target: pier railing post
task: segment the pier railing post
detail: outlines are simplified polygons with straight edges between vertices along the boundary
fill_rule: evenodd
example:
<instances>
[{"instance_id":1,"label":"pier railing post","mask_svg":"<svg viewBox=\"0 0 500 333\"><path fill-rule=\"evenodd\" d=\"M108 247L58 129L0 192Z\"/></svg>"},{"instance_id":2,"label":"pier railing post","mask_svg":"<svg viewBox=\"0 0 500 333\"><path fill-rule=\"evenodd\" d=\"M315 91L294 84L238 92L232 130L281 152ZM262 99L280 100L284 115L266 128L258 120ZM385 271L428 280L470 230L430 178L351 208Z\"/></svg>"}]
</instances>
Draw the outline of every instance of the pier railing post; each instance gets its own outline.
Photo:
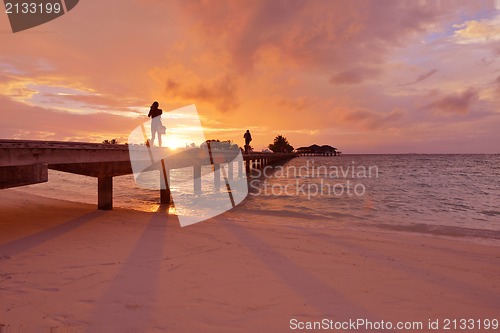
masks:
<instances>
[{"instance_id":1,"label":"pier railing post","mask_svg":"<svg viewBox=\"0 0 500 333\"><path fill-rule=\"evenodd\" d=\"M113 191L113 177L98 177L98 210L111 210L113 205L112 203Z\"/></svg>"}]
</instances>

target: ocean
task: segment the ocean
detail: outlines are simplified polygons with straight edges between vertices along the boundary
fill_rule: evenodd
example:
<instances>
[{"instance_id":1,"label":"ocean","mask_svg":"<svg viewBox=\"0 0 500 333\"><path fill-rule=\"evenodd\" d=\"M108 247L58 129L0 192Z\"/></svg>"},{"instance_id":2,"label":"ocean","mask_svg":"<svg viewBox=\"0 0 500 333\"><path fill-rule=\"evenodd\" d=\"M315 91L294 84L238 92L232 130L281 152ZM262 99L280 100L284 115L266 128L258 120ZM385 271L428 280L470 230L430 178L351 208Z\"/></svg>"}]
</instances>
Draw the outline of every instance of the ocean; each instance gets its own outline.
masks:
<instances>
[{"instance_id":1,"label":"ocean","mask_svg":"<svg viewBox=\"0 0 500 333\"><path fill-rule=\"evenodd\" d=\"M249 181L249 195L242 203L224 216L230 219L255 223L277 224L299 227L394 230L459 237L470 237L482 239L500 239L500 155L447 155L404 154L400 155L346 155L330 157L297 157L282 165L255 171ZM95 204L97 200L97 179L49 170L49 183L21 187L17 190L46 197ZM132 175L114 177L114 206L148 212L158 210L159 191L138 188ZM192 187L173 186L172 191L177 191L178 201L171 210L179 214L189 214L189 203L192 198ZM171 175L172 180L185 177L189 170L174 170ZM213 184L203 182L203 192L213 191Z\"/></svg>"}]
</instances>

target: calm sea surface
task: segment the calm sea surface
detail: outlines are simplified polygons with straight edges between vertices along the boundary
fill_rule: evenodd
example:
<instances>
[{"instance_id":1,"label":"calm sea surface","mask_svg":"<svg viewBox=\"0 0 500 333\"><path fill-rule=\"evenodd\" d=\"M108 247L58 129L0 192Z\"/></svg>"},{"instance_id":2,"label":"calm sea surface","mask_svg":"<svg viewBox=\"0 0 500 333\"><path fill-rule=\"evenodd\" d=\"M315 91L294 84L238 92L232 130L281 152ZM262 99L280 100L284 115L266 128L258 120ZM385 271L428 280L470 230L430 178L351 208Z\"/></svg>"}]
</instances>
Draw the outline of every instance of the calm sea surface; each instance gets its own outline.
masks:
<instances>
[{"instance_id":1,"label":"calm sea surface","mask_svg":"<svg viewBox=\"0 0 500 333\"><path fill-rule=\"evenodd\" d=\"M276 223L297 226L344 228L379 228L457 236L500 239L500 155L410 155L345 155L338 157L302 157L293 159L282 166L266 169L265 175L261 172L254 173L249 184L250 193L243 203L225 216L231 219L251 221L257 223ZM97 181L93 178L49 171L49 182L18 188L18 190L53 198L90 203L97 203ZM154 212L158 206L158 192L137 187L131 175L114 178L114 206ZM181 195L176 207L178 214L189 214L189 202L192 198L192 187L183 185L172 187ZM171 173L172 184L176 178L186 177L188 170L176 170ZM203 191L213 191L213 184L203 183Z\"/></svg>"}]
</instances>

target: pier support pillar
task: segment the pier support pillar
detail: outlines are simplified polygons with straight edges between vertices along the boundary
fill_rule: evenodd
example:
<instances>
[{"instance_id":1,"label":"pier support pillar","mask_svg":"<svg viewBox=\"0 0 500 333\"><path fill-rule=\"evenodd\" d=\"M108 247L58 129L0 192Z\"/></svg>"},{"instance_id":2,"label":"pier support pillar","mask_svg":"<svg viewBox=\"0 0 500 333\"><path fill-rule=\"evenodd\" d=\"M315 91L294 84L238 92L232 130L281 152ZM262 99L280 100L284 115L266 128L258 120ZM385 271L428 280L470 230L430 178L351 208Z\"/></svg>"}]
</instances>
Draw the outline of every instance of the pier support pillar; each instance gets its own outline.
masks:
<instances>
[{"instance_id":1,"label":"pier support pillar","mask_svg":"<svg viewBox=\"0 0 500 333\"><path fill-rule=\"evenodd\" d=\"M197 195L201 195L201 165L197 165L193 166L193 170L194 188L194 194Z\"/></svg>"},{"instance_id":2,"label":"pier support pillar","mask_svg":"<svg viewBox=\"0 0 500 333\"><path fill-rule=\"evenodd\" d=\"M220 190L220 164L215 164L213 165L214 171L214 192L219 192Z\"/></svg>"},{"instance_id":3,"label":"pier support pillar","mask_svg":"<svg viewBox=\"0 0 500 333\"><path fill-rule=\"evenodd\" d=\"M232 162L228 162L228 178L229 180L233 180L233 162L231 161Z\"/></svg>"},{"instance_id":4,"label":"pier support pillar","mask_svg":"<svg viewBox=\"0 0 500 333\"><path fill-rule=\"evenodd\" d=\"M238 177L241 178L242 178L243 172L243 163L245 163L241 160L239 160L238 163Z\"/></svg>"},{"instance_id":5,"label":"pier support pillar","mask_svg":"<svg viewBox=\"0 0 500 333\"><path fill-rule=\"evenodd\" d=\"M250 161L252 160L247 160L245 165L246 169L246 173L248 178L250 175L251 168L250 166L252 162Z\"/></svg>"},{"instance_id":6,"label":"pier support pillar","mask_svg":"<svg viewBox=\"0 0 500 333\"><path fill-rule=\"evenodd\" d=\"M98 177L98 210L111 210L113 205L112 203L113 193L113 177Z\"/></svg>"},{"instance_id":7,"label":"pier support pillar","mask_svg":"<svg viewBox=\"0 0 500 333\"><path fill-rule=\"evenodd\" d=\"M163 167L160 171L160 203L163 204L170 204L171 200L171 194L169 186L169 170L164 168L164 165Z\"/></svg>"}]
</instances>

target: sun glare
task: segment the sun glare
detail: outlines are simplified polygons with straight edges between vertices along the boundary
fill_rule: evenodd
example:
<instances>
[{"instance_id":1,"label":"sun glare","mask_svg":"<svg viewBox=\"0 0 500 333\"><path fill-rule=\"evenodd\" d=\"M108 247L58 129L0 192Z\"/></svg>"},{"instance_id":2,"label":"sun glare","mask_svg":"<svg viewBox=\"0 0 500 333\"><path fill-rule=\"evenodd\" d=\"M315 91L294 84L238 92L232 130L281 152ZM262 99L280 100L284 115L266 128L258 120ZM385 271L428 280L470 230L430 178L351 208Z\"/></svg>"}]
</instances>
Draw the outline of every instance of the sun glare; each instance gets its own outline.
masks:
<instances>
[{"instance_id":1,"label":"sun glare","mask_svg":"<svg viewBox=\"0 0 500 333\"><path fill-rule=\"evenodd\" d=\"M185 146L185 144L184 140L182 140L174 136L169 136L166 141L165 144L165 146L171 149L177 149Z\"/></svg>"}]
</instances>

